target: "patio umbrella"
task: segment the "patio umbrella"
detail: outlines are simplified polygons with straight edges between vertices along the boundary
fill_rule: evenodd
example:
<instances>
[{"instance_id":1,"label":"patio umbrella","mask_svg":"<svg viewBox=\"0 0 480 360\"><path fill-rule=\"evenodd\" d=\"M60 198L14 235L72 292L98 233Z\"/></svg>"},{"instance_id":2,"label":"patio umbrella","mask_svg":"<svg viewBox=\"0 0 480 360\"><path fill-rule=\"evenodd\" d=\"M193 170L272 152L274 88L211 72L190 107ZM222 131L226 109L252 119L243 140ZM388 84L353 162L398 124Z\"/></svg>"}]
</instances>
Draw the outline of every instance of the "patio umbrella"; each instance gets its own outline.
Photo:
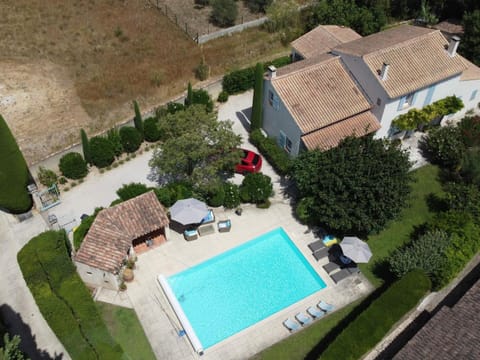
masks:
<instances>
[{"instance_id":1,"label":"patio umbrella","mask_svg":"<svg viewBox=\"0 0 480 360\"><path fill-rule=\"evenodd\" d=\"M357 263L366 263L371 259L372 253L367 243L363 241L356 237L344 237L340 245L342 249L344 255L352 260Z\"/></svg>"},{"instance_id":2,"label":"patio umbrella","mask_svg":"<svg viewBox=\"0 0 480 360\"><path fill-rule=\"evenodd\" d=\"M203 218L208 215L208 209L205 203L196 199L192 198L187 199L179 200L170 208L171 219L183 225L193 224L200 223Z\"/></svg>"}]
</instances>

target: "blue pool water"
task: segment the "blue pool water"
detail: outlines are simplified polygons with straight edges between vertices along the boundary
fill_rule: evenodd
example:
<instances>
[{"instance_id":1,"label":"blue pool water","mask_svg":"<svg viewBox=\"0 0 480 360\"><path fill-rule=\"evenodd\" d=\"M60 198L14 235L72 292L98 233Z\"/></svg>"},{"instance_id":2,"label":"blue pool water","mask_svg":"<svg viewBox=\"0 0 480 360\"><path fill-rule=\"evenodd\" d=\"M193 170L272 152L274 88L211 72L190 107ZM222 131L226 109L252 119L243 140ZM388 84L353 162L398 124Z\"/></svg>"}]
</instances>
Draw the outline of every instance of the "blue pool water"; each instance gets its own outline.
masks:
<instances>
[{"instance_id":1,"label":"blue pool water","mask_svg":"<svg viewBox=\"0 0 480 360\"><path fill-rule=\"evenodd\" d=\"M325 287L325 283L309 264L282 228L276 229L193 267L169 277L168 282L203 346L205 349L277 312Z\"/></svg>"}]
</instances>

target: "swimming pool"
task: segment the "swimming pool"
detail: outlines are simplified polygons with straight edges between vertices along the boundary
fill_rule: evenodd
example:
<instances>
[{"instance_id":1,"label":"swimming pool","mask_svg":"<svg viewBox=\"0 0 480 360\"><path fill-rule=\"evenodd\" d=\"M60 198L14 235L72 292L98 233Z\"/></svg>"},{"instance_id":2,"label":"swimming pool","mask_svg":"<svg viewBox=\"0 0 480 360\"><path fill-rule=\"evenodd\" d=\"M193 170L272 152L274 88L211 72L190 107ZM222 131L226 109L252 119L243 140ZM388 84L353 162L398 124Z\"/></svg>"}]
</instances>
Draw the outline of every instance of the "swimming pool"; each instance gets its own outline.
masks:
<instances>
[{"instance_id":1,"label":"swimming pool","mask_svg":"<svg viewBox=\"0 0 480 360\"><path fill-rule=\"evenodd\" d=\"M309 264L282 228L278 228L189 269L168 277L167 281L202 345L205 349L277 312L325 287L325 283Z\"/></svg>"}]
</instances>

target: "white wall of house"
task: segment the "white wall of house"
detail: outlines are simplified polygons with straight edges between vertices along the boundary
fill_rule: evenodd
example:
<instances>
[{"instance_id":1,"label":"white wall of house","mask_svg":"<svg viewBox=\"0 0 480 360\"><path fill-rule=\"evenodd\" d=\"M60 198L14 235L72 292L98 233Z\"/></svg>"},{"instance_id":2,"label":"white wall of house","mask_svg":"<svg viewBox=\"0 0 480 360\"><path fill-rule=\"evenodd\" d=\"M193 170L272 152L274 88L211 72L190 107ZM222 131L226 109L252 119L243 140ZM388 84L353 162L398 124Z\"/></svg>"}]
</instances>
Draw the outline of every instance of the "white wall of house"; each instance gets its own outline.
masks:
<instances>
[{"instance_id":1,"label":"white wall of house","mask_svg":"<svg viewBox=\"0 0 480 360\"><path fill-rule=\"evenodd\" d=\"M119 289L118 276L108 272L90 266L79 262L75 262L76 267L77 271L84 283L91 286L98 287L109 288L107 289L117 290Z\"/></svg>"},{"instance_id":2,"label":"white wall of house","mask_svg":"<svg viewBox=\"0 0 480 360\"><path fill-rule=\"evenodd\" d=\"M459 112L453 115L455 118L462 117L466 114L465 113L471 110L477 112L479 111L480 93L480 80L470 80L468 81L459 81L458 86L456 91L456 95L461 98L464 104L464 108Z\"/></svg>"},{"instance_id":3,"label":"white wall of house","mask_svg":"<svg viewBox=\"0 0 480 360\"><path fill-rule=\"evenodd\" d=\"M302 132L296 123L273 87L270 80L264 80L263 113L263 128L269 137L275 138L278 144L285 149L286 145L286 136L291 142L291 148L289 152L290 156L297 156L299 152L301 141ZM272 103L270 92L276 99Z\"/></svg>"}]
</instances>

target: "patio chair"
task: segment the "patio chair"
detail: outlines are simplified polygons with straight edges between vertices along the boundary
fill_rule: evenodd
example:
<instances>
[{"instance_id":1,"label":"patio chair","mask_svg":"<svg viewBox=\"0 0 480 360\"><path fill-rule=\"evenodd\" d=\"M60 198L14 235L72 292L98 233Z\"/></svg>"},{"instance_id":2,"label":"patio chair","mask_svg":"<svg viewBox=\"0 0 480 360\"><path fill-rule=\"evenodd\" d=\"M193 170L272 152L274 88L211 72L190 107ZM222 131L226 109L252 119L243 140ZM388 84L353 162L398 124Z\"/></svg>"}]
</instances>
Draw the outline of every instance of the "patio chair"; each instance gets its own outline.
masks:
<instances>
[{"instance_id":1,"label":"patio chair","mask_svg":"<svg viewBox=\"0 0 480 360\"><path fill-rule=\"evenodd\" d=\"M189 229L185 230L183 234L185 239L185 240L190 241L198 239L198 234L197 230L194 229L188 230Z\"/></svg>"},{"instance_id":2,"label":"patio chair","mask_svg":"<svg viewBox=\"0 0 480 360\"><path fill-rule=\"evenodd\" d=\"M300 324L289 318L287 318L283 323L283 324L290 332L294 332L300 329Z\"/></svg>"},{"instance_id":3,"label":"patio chair","mask_svg":"<svg viewBox=\"0 0 480 360\"><path fill-rule=\"evenodd\" d=\"M203 225L203 224L207 224L215 222L215 217L214 213L212 209L209 209L208 212L208 214L202 219L200 224Z\"/></svg>"},{"instance_id":4,"label":"patio chair","mask_svg":"<svg viewBox=\"0 0 480 360\"><path fill-rule=\"evenodd\" d=\"M321 248L321 249L313 253L314 258L318 261L328 256L329 254L329 249L325 247L326 248Z\"/></svg>"},{"instance_id":5,"label":"patio chair","mask_svg":"<svg viewBox=\"0 0 480 360\"><path fill-rule=\"evenodd\" d=\"M229 232L231 228L231 221L229 220L224 220L222 221L218 221L217 225L219 233L220 232Z\"/></svg>"},{"instance_id":6,"label":"patio chair","mask_svg":"<svg viewBox=\"0 0 480 360\"><path fill-rule=\"evenodd\" d=\"M295 315L296 320L303 326L307 325L312 322L312 318L308 316L304 313L300 312Z\"/></svg>"},{"instance_id":7,"label":"patio chair","mask_svg":"<svg viewBox=\"0 0 480 360\"><path fill-rule=\"evenodd\" d=\"M321 317L324 316L325 312L318 309L312 306L311 306L307 309L307 313L312 316L312 317L316 319Z\"/></svg>"},{"instance_id":8,"label":"patio chair","mask_svg":"<svg viewBox=\"0 0 480 360\"><path fill-rule=\"evenodd\" d=\"M352 274L356 274L360 273L360 268L359 270L358 266L354 266L352 267L348 267L347 270Z\"/></svg>"},{"instance_id":9,"label":"patio chair","mask_svg":"<svg viewBox=\"0 0 480 360\"><path fill-rule=\"evenodd\" d=\"M308 245L308 246L312 252L315 252L321 249L326 247L322 239L317 241L313 242L309 244Z\"/></svg>"},{"instance_id":10,"label":"patio chair","mask_svg":"<svg viewBox=\"0 0 480 360\"><path fill-rule=\"evenodd\" d=\"M336 284L352 275L352 273L347 269L343 269L340 271L335 273L330 275L330 276L335 283Z\"/></svg>"},{"instance_id":11,"label":"patio chair","mask_svg":"<svg viewBox=\"0 0 480 360\"><path fill-rule=\"evenodd\" d=\"M322 299L317 305L318 308L326 313L333 311L335 309L334 305L326 303Z\"/></svg>"},{"instance_id":12,"label":"patio chair","mask_svg":"<svg viewBox=\"0 0 480 360\"><path fill-rule=\"evenodd\" d=\"M323 266L323 269L329 274L335 270L340 268L340 267L337 263L331 262L330 262Z\"/></svg>"}]
</instances>

